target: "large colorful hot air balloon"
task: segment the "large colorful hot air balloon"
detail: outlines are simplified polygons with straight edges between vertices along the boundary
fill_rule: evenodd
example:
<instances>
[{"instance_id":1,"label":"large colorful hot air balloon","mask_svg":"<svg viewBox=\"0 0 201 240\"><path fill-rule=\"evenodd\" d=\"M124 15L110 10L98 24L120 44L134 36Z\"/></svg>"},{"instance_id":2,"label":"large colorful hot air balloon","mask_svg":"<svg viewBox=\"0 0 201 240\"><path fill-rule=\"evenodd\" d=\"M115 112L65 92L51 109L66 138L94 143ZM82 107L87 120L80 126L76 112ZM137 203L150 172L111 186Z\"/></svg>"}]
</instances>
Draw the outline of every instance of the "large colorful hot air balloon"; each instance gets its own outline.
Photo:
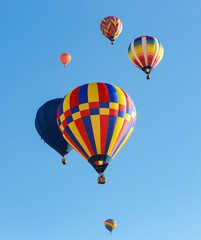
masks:
<instances>
[{"instance_id":1,"label":"large colorful hot air balloon","mask_svg":"<svg viewBox=\"0 0 201 240\"><path fill-rule=\"evenodd\" d=\"M70 63L71 59L71 55L67 53L64 53L60 55L60 60L62 64L63 62L64 66L65 68L67 64Z\"/></svg>"},{"instance_id":2,"label":"large colorful hot air balloon","mask_svg":"<svg viewBox=\"0 0 201 240\"><path fill-rule=\"evenodd\" d=\"M68 144L62 136L58 128L57 121L57 110L61 102L62 98L57 98L59 99L54 99L47 102L38 109L35 120L35 126L38 133L45 142L62 156L62 163L66 165L66 162L65 155L69 153L70 152L72 148L69 143Z\"/></svg>"},{"instance_id":3,"label":"large colorful hot air balloon","mask_svg":"<svg viewBox=\"0 0 201 240\"><path fill-rule=\"evenodd\" d=\"M121 20L118 18L114 16L109 16L105 18L101 21L100 27L102 34L110 40L112 45L113 45L114 40L121 34L123 26Z\"/></svg>"},{"instance_id":4,"label":"large colorful hot air balloon","mask_svg":"<svg viewBox=\"0 0 201 240\"><path fill-rule=\"evenodd\" d=\"M59 108L57 117L58 121L58 125L64 137L78 153L80 153L94 168L99 174L98 183L105 183L105 179L103 173L110 162L129 138L134 128L136 120L136 109L133 102L126 92L116 86L106 83L90 83L78 87L67 94L61 103Z\"/></svg>"},{"instance_id":5,"label":"large colorful hot air balloon","mask_svg":"<svg viewBox=\"0 0 201 240\"><path fill-rule=\"evenodd\" d=\"M113 230L116 226L116 221L113 219L109 219L107 220L106 220L104 224L107 230L111 232L110 233L111 235Z\"/></svg>"},{"instance_id":6,"label":"large colorful hot air balloon","mask_svg":"<svg viewBox=\"0 0 201 240\"><path fill-rule=\"evenodd\" d=\"M150 75L151 70L157 66L161 60L163 56L164 51L163 47L160 42L156 38L149 36L143 36L137 38L130 43L128 50L128 54L130 59L136 67L137 67L143 71L147 74L147 79L150 79Z\"/></svg>"}]
</instances>

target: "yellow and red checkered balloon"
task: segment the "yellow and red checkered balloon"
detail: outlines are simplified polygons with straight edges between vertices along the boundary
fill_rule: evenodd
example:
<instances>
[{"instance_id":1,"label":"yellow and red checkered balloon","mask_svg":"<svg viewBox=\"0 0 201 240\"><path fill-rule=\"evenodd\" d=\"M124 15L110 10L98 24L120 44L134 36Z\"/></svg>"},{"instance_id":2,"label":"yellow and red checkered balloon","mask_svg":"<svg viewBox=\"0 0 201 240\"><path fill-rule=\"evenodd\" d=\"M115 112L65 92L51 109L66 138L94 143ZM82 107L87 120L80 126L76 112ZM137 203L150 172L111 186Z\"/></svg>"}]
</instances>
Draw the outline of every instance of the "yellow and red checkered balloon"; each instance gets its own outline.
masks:
<instances>
[{"instance_id":1,"label":"yellow and red checkered balloon","mask_svg":"<svg viewBox=\"0 0 201 240\"><path fill-rule=\"evenodd\" d=\"M99 173L103 173L110 162L129 138L134 128L136 120L136 109L133 102L126 92L116 86L106 83L90 83L78 87L67 94L59 106L57 115L58 125L63 136L69 144L89 162L95 169Z\"/></svg>"}]
</instances>

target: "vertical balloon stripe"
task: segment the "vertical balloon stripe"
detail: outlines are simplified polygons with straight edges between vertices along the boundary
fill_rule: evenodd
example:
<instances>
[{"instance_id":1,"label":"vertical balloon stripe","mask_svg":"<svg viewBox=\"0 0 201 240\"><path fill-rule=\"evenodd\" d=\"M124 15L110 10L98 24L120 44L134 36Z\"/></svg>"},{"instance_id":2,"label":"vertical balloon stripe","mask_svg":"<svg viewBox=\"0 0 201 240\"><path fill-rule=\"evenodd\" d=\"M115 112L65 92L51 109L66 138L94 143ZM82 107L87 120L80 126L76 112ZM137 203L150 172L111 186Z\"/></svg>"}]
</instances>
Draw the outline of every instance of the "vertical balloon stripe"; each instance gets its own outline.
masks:
<instances>
[{"instance_id":1,"label":"vertical balloon stripe","mask_svg":"<svg viewBox=\"0 0 201 240\"><path fill-rule=\"evenodd\" d=\"M88 84L86 84L82 86L75 89L71 95L70 99L72 108L72 115L73 117L73 113L78 111L80 110L78 106L79 104L86 103L88 100L87 94ZM86 146L88 150L85 149L86 153L87 151L90 158L94 153L94 152L91 146L86 130L82 120L82 118L81 118L74 120L74 121L78 131L80 134L82 138L86 144ZM85 93L86 91L86 95Z\"/></svg>"},{"instance_id":2,"label":"vertical balloon stripe","mask_svg":"<svg viewBox=\"0 0 201 240\"><path fill-rule=\"evenodd\" d=\"M120 150L125 143L126 143L130 136L133 131L134 128L132 127L129 132L126 136L125 138L119 147L118 146L112 157L113 159L116 155Z\"/></svg>"},{"instance_id":3,"label":"vertical balloon stripe","mask_svg":"<svg viewBox=\"0 0 201 240\"><path fill-rule=\"evenodd\" d=\"M124 118L118 116L113 135L111 141L108 151L108 155L111 155L111 152L116 141L123 124ZM119 88L113 85L116 90L116 91L118 95L119 104L120 104L126 107L126 101L125 96L122 90ZM119 115L120 110L118 108L118 115Z\"/></svg>"},{"instance_id":4,"label":"vertical balloon stripe","mask_svg":"<svg viewBox=\"0 0 201 240\"><path fill-rule=\"evenodd\" d=\"M146 37L142 37L142 41L143 53L145 61L145 65L148 66L147 50L147 41Z\"/></svg>"},{"instance_id":5,"label":"vertical balloon stripe","mask_svg":"<svg viewBox=\"0 0 201 240\"><path fill-rule=\"evenodd\" d=\"M71 110L73 107L77 107L79 104L78 99L78 95L80 87L78 87L72 91L70 98L70 106Z\"/></svg>"},{"instance_id":6,"label":"vertical balloon stripe","mask_svg":"<svg viewBox=\"0 0 201 240\"><path fill-rule=\"evenodd\" d=\"M91 154L90 153L87 147L85 142L82 137L80 133L81 130L79 131L75 123L75 121L73 121L69 124L68 125L73 135L77 137L76 138L86 153L88 157L89 158Z\"/></svg>"},{"instance_id":7,"label":"vertical balloon stripe","mask_svg":"<svg viewBox=\"0 0 201 240\"><path fill-rule=\"evenodd\" d=\"M160 50L159 54L160 54L158 63L154 66L157 66L160 61L162 60L164 53L164 49L162 45L160 43Z\"/></svg>"},{"instance_id":8,"label":"vertical balloon stripe","mask_svg":"<svg viewBox=\"0 0 201 240\"><path fill-rule=\"evenodd\" d=\"M88 85L88 98L89 104L92 103L95 103L90 105L89 105L91 114L91 121L94 137L96 148L97 154L100 154L100 118L98 114L99 114L98 107L99 109L99 95L97 83L92 83Z\"/></svg>"},{"instance_id":9,"label":"vertical balloon stripe","mask_svg":"<svg viewBox=\"0 0 201 240\"><path fill-rule=\"evenodd\" d=\"M69 129L71 129L72 134L75 135L78 141L89 158L91 155L91 154L86 144L85 145L85 140L82 139L84 132L85 129L81 128L81 125L77 125L76 126L75 121L77 118L76 112L80 111L79 110L78 103L79 105L78 99L78 95L80 88L79 86L78 88L74 89L71 93L68 99L68 96L66 100L67 102L68 100L70 104L71 114L72 114L71 117L73 121L68 124Z\"/></svg>"},{"instance_id":10,"label":"vertical balloon stripe","mask_svg":"<svg viewBox=\"0 0 201 240\"><path fill-rule=\"evenodd\" d=\"M134 45L134 40L131 44L131 50L135 59L137 60L138 65L135 66L138 66L139 68L143 68L143 65L138 57L138 53L137 55ZM133 63L135 64L134 61Z\"/></svg>"},{"instance_id":11,"label":"vertical balloon stripe","mask_svg":"<svg viewBox=\"0 0 201 240\"><path fill-rule=\"evenodd\" d=\"M109 102L112 102L119 103L118 96L116 89L115 90L114 86L111 85L106 83L107 89L108 87L109 97Z\"/></svg>"},{"instance_id":12,"label":"vertical balloon stripe","mask_svg":"<svg viewBox=\"0 0 201 240\"><path fill-rule=\"evenodd\" d=\"M88 159L89 158L87 154L81 145L75 137L69 126L67 125L65 128L64 132L63 130L63 138L65 135L65 139L70 142L71 146L75 148L77 150L83 154L80 155L83 155L85 159Z\"/></svg>"},{"instance_id":13,"label":"vertical balloon stripe","mask_svg":"<svg viewBox=\"0 0 201 240\"><path fill-rule=\"evenodd\" d=\"M139 60L143 66L146 66L144 55L142 43L142 38L138 38L138 39L134 41L134 45L135 51L139 59Z\"/></svg>"},{"instance_id":14,"label":"vertical balloon stripe","mask_svg":"<svg viewBox=\"0 0 201 240\"><path fill-rule=\"evenodd\" d=\"M161 60L163 56L163 52L164 50L160 42L155 38L154 37L156 46L157 47L157 51L155 51L155 58L153 59L152 66L154 68L158 65Z\"/></svg>"},{"instance_id":15,"label":"vertical balloon stripe","mask_svg":"<svg viewBox=\"0 0 201 240\"><path fill-rule=\"evenodd\" d=\"M120 117L117 117L116 123L113 133L111 141L109 147L107 154L108 155L110 155L111 157L111 152L113 148L119 134L124 121L124 119Z\"/></svg>"},{"instance_id":16,"label":"vertical balloon stripe","mask_svg":"<svg viewBox=\"0 0 201 240\"><path fill-rule=\"evenodd\" d=\"M133 130L133 127L131 123L129 121L129 123L125 132L117 148L121 147L122 145L123 147L123 143L129 133L132 128Z\"/></svg>"},{"instance_id":17,"label":"vertical balloon stripe","mask_svg":"<svg viewBox=\"0 0 201 240\"><path fill-rule=\"evenodd\" d=\"M107 135L105 147L104 154L108 155L108 151L110 144L111 140L114 130L116 123L117 117L115 116L110 115L109 117L109 121L108 126Z\"/></svg>"},{"instance_id":18,"label":"vertical balloon stripe","mask_svg":"<svg viewBox=\"0 0 201 240\"><path fill-rule=\"evenodd\" d=\"M114 157L117 153L122 147L125 143L125 139L127 139L127 136L130 132L132 128L132 132L134 128L131 126L131 123L129 123L125 132L122 138L114 152L112 156L113 159Z\"/></svg>"},{"instance_id":19,"label":"vertical balloon stripe","mask_svg":"<svg viewBox=\"0 0 201 240\"><path fill-rule=\"evenodd\" d=\"M69 92L65 97L63 101L63 105L61 102L61 107L59 108L63 111L61 112L60 113L60 117L65 111L70 109L70 97L73 91L73 90Z\"/></svg>"},{"instance_id":20,"label":"vertical balloon stripe","mask_svg":"<svg viewBox=\"0 0 201 240\"><path fill-rule=\"evenodd\" d=\"M97 153L96 144L95 142L93 130L91 121L91 117L89 116L85 116L87 117L83 117L82 120L86 130L88 137L92 147L93 151L96 156Z\"/></svg>"},{"instance_id":21,"label":"vertical balloon stripe","mask_svg":"<svg viewBox=\"0 0 201 240\"><path fill-rule=\"evenodd\" d=\"M153 64L153 67L156 67L159 63L163 57L164 50L161 44L159 44L159 49L155 60Z\"/></svg>"},{"instance_id":22,"label":"vertical balloon stripe","mask_svg":"<svg viewBox=\"0 0 201 240\"><path fill-rule=\"evenodd\" d=\"M107 114L107 110L109 113L109 94L108 89L106 85L107 84L101 83L97 83L98 90L99 94L100 116L100 143L101 145L100 154L104 154L105 148L106 139L107 135L108 125L109 119L109 115Z\"/></svg>"},{"instance_id":23,"label":"vertical balloon stripe","mask_svg":"<svg viewBox=\"0 0 201 240\"><path fill-rule=\"evenodd\" d=\"M109 118L108 128L107 133L107 137L105 147L104 153L108 155L108 151L112 137L115 127L117 119L117 116L110 115ZM109 84L106 84L106 85L108 89L109 95L109 99L110 103L119 103L118 95L116 90L115 87Z\"/></svg>"},{"instance_id":24,"label":"vertical balloon stripe","mask_svg":"<svg viewBox=\"0 0 201 240\"><path fill-rule=\"evenodd\" d=\"M156 42L155 39L148 37L147 38L147 50L148 58L148 62L147 66L152 66L153 61L153 57L154 59L156 55L155 54L157 50L156 51L157 45L154 43Z\"/></svg>"},{"instance_id":25,"label":"vertical balloon stripe","mask_svg":"<svg viewBox=\"0 0 201 240\"><path fill-rule=\"evenodd\" d=\"M89 140L87 133L85 129L85 127L83 123L82 118L78 119L74 121L78 130L80 133L84 141L85 142L88 149L90 153L89 156L90 158L93 154L94 156L94 153Z\"/></svg>"},{"instance_id":26,"label":"vertical balloon stripe","mask_svg":"<svg viewBox=\"0 0 201 240\"><path fill-rule=\"evenodd\" d=\"M126 124L126 128L124 132L123 136L119 142L119 144L118 144L116 149L113 154L114 156L115 154L115 153L118 149L119 148L123 146L124 144L124 140L132 127L131 122L130 124L130 120L128 124Z\"/></svg>"},{"instance_id":27,"label":"vertical balloon stripe","mask_svg":"<svg viewBox=\"0 0 201 240\"><path fill-rule=\"evenodd\" d=\"M97 83L98 90L99 94L99 101L102 102L109 102L109 96L108 89L106 85L107 84L101 83Z\"/></svg>"},{"instance_id":28,"label":"vertical balloon stripe","mask_svg":"<svg viewBox=\"0 0 201 240\"><path fill-rule=\"evenodd\" d=\"M132 101L128 94L123 90L121 89L125 96L126 102L127 109L128 108L133 110L136 108L133 109L134 104L132 104Z\"/></svg>"},{"instance_id":29,"label":"vertical balloon stripe","mask_svg":"<svg viewBox=\"0 0 201 240\"><path fill-rule=\"evenodd\" d=\"M97 83L92 83L88 85L88 102L99 102L99 95L98 90Z\"/></svg>"},{"instance_id":30,"label":"vertical balloon stripe","mask_svg":"<svg viewBox=\"0 0 201 240\"><path fill-rule=\"evenodd\" d=\"M69 143L71 144L71 147L72 145L74 149L82 156L87 160L88 159L86 155L85 156L81 150L80 152L80 150L76 144L74 142L69 136L66 132L62 134L63 138Z\"/></svg>"},{"instance_id":31,"label":"vertical balloon stripe","mask_svg":"<svg viewBox=\"0 0 201 240\"><path fill-rule=\"evenodd\" d=\"M94 135L92 127L91 119L89 115L90 115L90 112L88 102L89 102L88 95L88 85L90 84L86 84L82 86L81 85L78 95L79 109L82 117L81 120L86 133L85 138L84 138L91 153L93 152L92 156L93 155L97 154L96 146L94 138ZM82 115L84 114L85 111L86 113L86 115Z\"/></svg>"},{"instance_id":32,"label":"vertical balloon stripe","mask_svg":"<svg viewBox=\"0 0 201 240\"><path fill-rule=\"evenodd\" d=\"M88 88L88 84L84 84L86 85L82 85L80 88L78 96L79 105L86 103L88 103L88 96L87 92Z\"/></svg>"},{"instance_id":33,"label":"vertical balloon stripe","mask_svg":"<svg viewBox=\"0 0 201 240\"><path fill-rule=\"evenodd\" d=\"M121 88L115 86L115 85L112 86L115 88L118 95L118 103L125 106L126 105L126 101L125 94L122 90L123 89L119 89Z\"/></svg>"},{"instance_id":34,"label":"vertical balloon stripe","mask_svg":"<svg viewBox=\"0 0 201 240\"><path fill-rule=\"evenodd\" d=\"M131 43L128 49L128 54L130 59L134 65L140 69L142 69L141 65L139 63L135 57L134 58L134 54L131 49L131 44L134 44L132 43Z\"/></svg>"},{"instance_id":35,"label":"vertical balloon stripe","mask_svg":"<svg viewBox=\"0 0 201 240\"><path fill-rule=\"evenodd\" d=\"M129 125L132 121L132 126L134 129L136 118L136 109L133 102L132 101L128 94L123 90L121 91L124 93L126 100L127 111L128 113L128 109L132 109L132 112L130 113L131 117L132 118L128 119L125 117L124 122L123 122L121 130L114 146L112 150L111 154L114 154L115 149L116 149L116 151L119 146L121 140L124 139L127 129L128 127L129 129ZM123 144L122 145L123 147Z\"/></svg>"},{"instance_id":36,"label":"vertical balloon stripe","mask_svg":"<svg viewBox=\"0 0 201 240\"><path fill-rule=\"evenodd\" d=\"M94 136L96 146L97 154L101 154L101 149L100 134L100 116L98 115L94 115L90 116L91 118L92 125Z\"/></svg>"},{"instance_id":37,"label":"vertical balloon stripe","mask_svg":"<svg viewBox=\"0 0 201 240\"><path fill-rule=\"evenodd\" d=\"M102 115L101 113L100 118L100 125L101 141L101 154L105 154L105 147L107 135L108 127L109 119L109 115Z\"/></svg>"},{"instance_id":38,"label":"vertical balloon stripe","mask_svg":"<svg viewBox=\"0 0 201 240\"><path fill-rule=\"evenodd\" d=\"M128 128L129 122L128 121L124 119L123 123L122 128L119 134L115 144L113 147L112 151L111 152L111 156L113 156L115 150L118 148L119 144L125 133L127 128Z\"/></svg>"},{"instance_id":39,"label":"vertical balloon stripe","mask_svg":"<svg viewBox=\"0 0 201 240\"><path fill-rule=\"evenodd\" d=\"M155 42L154 40L155 49L154 54L152 56L152 61L150 65L151 66L153 67L154 62L157 56L157 54L159 49L159 45L158 40L154 38Z\"/></svg>"}]
</instances>

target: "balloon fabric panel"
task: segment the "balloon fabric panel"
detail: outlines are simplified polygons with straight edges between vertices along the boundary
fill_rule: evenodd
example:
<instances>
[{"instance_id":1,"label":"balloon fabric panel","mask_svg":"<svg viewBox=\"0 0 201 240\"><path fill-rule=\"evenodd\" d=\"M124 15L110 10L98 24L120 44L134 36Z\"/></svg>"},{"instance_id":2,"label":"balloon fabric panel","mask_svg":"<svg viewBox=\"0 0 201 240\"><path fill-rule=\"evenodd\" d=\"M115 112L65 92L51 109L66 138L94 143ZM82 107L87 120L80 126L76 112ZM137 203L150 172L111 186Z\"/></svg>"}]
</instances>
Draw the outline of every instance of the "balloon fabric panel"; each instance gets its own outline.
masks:
<instances>
[{"instance_id":1,"label":"balloon fabric panel","mask_svg":"<svg viewBox=\"0 0 201 240\"><path fill-rule=\"evenodd\" d=\"M117 87L110 84L98 83L89 83L91 84L86 84L75 89L68 94L66 96L62 102L58 110L58 125L65 139L87 160L91 163L98 172L97 167L103 165L108 165L114 155L125 143L124 139L133 131L136 118L136 111L131 99L124 91ZM101 168L101 172L105 171Z\"/></svg>"}]
</instances>

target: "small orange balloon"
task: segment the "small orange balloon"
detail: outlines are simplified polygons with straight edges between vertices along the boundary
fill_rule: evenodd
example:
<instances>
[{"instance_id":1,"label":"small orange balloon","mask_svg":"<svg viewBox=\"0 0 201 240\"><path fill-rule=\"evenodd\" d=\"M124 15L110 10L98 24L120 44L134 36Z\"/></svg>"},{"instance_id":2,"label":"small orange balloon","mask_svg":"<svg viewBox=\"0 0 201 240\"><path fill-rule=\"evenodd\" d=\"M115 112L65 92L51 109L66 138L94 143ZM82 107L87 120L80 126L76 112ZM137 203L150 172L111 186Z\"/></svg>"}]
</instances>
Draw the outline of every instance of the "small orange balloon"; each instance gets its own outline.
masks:
<instances>
[{"instance_id":1,"label":"small orange balloon","mask_svg":"<svg viewBox=\"0 0 201 240\"><path fill-rule=\"evenodd\" d=\"M64 63L64 68L71 60L71 55L67 53L64 53L60 55L60 60L62 63L63 65Z\"/></svg>"}]
</instances>

